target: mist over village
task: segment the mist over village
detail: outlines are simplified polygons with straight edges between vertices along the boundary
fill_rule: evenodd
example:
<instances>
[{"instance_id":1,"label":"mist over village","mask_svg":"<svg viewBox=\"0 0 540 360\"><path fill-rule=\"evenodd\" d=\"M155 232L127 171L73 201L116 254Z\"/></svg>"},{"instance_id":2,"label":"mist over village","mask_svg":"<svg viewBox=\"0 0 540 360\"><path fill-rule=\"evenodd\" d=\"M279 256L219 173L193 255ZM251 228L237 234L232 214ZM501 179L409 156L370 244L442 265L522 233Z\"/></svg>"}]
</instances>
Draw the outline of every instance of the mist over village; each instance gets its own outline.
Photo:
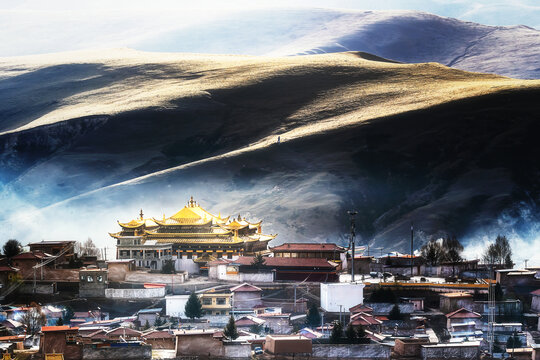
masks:
<instances>
[{"instance_id":1,"label":"mist over village","mask_svg":"<svg viewBox=\"0 0 540 360\"><path fill-rule=\"evenodd\" d=\"M540 359L540 84L540 5L535 1L392 0L374 3L363 0L185 1L97 1L85 2L23 0L0 3L0 239L0 354L4 360L297 359L423 359Z\"/></svg>"}]
</instances>

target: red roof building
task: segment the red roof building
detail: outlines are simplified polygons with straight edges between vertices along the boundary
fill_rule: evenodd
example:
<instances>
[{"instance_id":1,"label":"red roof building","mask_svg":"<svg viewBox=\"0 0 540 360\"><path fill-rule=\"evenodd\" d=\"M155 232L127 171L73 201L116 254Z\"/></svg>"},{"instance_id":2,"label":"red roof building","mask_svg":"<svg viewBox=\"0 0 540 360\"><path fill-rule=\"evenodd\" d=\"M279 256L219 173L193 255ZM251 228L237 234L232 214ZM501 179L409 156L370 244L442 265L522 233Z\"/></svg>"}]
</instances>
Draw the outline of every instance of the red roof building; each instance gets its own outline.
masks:
<instances>
[{"instance_id":1,"label":"red roof building","mask_svg":"<svg viewBox=\"0 0 540 360\"><path fill-rule=\"evenodd\" d=\"M231 288L230 291L234 293L235 292L239 293L240 292L262 292L262 289L258 287L251 285L247 283L243 283L243 284L238 285Z\"/></svg>"},{"instance_id":2,"label":"red roof building","mask_svg":"<svg viewBox=\"0 0 540 360\"><path fill-rule=\"evenodd\" d=\"M377 332L381 332L382 321L370 314L362 312L360 312L352 315L350 319L350 324L353 326L361 326Z\"/></svg>"},{"instance_id":3,"label":"red roof building","mask_svg":"<svg viewBox=\"0 0 540 360\"><path fill-rule=\"evenodd\" d=\"M462 308L447 314L445 316L450 319L465 318L469 319L472 318L480 318L483 316L482 315L476 312L471 311L464 308Z\"/></svg>"},{"instance_id":4,"label":"red roof building","mask_svg":"<svg viewBox=\"0 0 540 360\"><path fill-rule=\"evenodd\" d=\"M354 314L362 312L365 313L372 313L373 311L374 310L370 307L363 304L359 304L352 307L349 310L351 314Z\"/></svg>"},{"instance_id":5,"label":"red roof building","mask_svg":"<svg viewBox=\"0 0 540 360\"><path fill-rule=\"evenodd\" d=\"M319 258L338 262L342 261L342 256L346 251L346 249L335 244L331 243L287 243L271 248L270 249L276 258L282 257L287 258Z\"/></svg>"},{"instance_id":6,"label":"red roof building","mask_svg":"<svg viewBox=\"0 0 540 360\"><path fill-rule=\"evenodd\" d=\"M461 324L470 323L474 322L476 327L480 328L481 323L482 315L476 312L471 311L464 308L459 309L445 315L447 319L447 329L453 329L454 325Z\"/></svg>"},{"instance_id":7,"label":"red roof building","mask_svg":"<svg viewBox=\"0 0 540 360\"><path fill-rule=\"evenodd\" d=\"M78 342L77 338L78 336L78 327L62 326L45 326L41 328L40 339L40 348L39 352L44 358L46 354L63 354L65 359L70 359L77 360L82 359L82 348Z\"/></svg>"},{"instance_id":8,"label":"red roof building","mask_svg":"<svg viewBox=\"0 0 540 360\"><path fill-rule=\"evenodd\" d=\"M125 341L132 340L140 340L142 333L139 331L130 328L124 327L120 327L115 329L108 332L107 333L107 337L111 340L119 340L121 336Z\"/></svg>"}]
</instances>

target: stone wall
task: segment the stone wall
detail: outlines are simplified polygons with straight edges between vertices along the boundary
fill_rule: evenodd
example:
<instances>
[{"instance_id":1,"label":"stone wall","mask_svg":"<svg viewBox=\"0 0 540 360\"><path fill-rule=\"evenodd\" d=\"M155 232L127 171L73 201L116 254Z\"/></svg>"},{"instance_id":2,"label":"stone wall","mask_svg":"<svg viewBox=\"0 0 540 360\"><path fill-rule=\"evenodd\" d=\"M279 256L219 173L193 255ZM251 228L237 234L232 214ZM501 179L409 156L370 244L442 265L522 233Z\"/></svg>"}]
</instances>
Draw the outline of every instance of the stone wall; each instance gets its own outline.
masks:
<instances>
[{"instance_id":1,"label":"stone wall","mask_svg":"<svg viewBox=\"0 0 540 360\"><path fill-rule=\"evenodd\" d=\"M54 283L51 284L36 284L35 293L38 294L52 294L56 291L56 287ZM33 294L34 292L34 287L32 282L27 283L23 284L16 290L21 294Z\"/></svg>"},{"instance_id":2,"label":"stone wall","mask_svg":"<svg viewBox=\"0 0 540 360\"><path fill-rule=\"evenodd\" d=\"M160 298L165 296L166 290L163 286L163 288L139 289L106 289L105 294L106 298L119 299L130 299L153 298Z\"/></svg>"},{"instance_id":3,"label":"stone wall","mask_svg":"<svg viewBox=\"0 0 540 360\"><path fill-rule=\"evenodd\" d=\"M312 344L312 358L318 358L341 359L345 358L364 359L368 360L369 359L390 359L391 351L391 347L378 344Z\"/></svg>"},{"instance_id":4,"label":"stone wall","mask_svg":"<svg viewBox=\"0 0 540 360\"><path fill-rule=\"evenodd\" d=\"M187 273L171 274L150 273L142 271L126 272L125 279L126 282L139 283L161 283L169 285L180 284L184 283L188 276Z\"/></svg>"},{"instance_id":5,"label":"stone wall","mask_svg":"<svg viewBox=\"0 0 540 360\"><path fill-rule=\"evenodd\" d=\"M223 348L224 350L224 355L226 358L235 359L247 359L251 357L251 345L249 344L224 344Z\"/></svg>"},{"instance_id":6,"label":"stone wall","mask_svg":"<svg viewBox=\"0 0 540 360\"><path fill-rule=\"evenodd\" d=\"M132 346L113 347L105 348L104 347L100 348L95 347L90 344L85 344L83 347L83 352L82 356L83 360L108 360L112 359L133 360L150 360L152 357L152 348L150 345Z\"/></svg>"},{"instance_id":7,"label":"stone wall","mask_svg":"<svg viewBox=\"0 0 540 360\"><path fill-rule=\"evenodd\" d=\"M447 346L422 346L422 359L427 360L458 359L477 359L479 355L479 346L453 346L449 345Z\"/></svg>"}]
</instances>

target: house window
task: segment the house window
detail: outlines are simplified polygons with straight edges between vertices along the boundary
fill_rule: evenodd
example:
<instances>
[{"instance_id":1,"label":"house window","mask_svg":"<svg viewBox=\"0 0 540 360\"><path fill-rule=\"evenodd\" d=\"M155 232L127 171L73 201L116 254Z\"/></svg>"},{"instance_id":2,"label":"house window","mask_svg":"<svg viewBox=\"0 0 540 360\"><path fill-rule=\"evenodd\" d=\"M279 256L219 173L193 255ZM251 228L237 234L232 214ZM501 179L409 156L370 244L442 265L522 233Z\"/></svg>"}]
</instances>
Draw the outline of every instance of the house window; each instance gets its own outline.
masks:
<instances>
[{"instance_id":1,"label":"house window","mask_svg":"<svg viewBox=\"0 0 540 360\"><path fill-rule=\"evenodd\" d=\"M92 276L88 275L86 278L86 281L89 282L94 282L94 280Z\"/></svg>"},{"instance_id":2,"label":"house window","mask_svg":"<svg viewBox=\"0 0 540 360\"><path fill-rule=\"evenodd\" d=\"M226 298L217 298L217 305L226 305Z\"/></svg>"},{"instance_id":3,"label":"house window","mask_svg":"<svg viewBox=\"0 0 540 360\"><path fill-rule=\"evenodd\" d=\"M203 298L203 305L211 305L212 303L212 299L210 298Z\"/></svg>"},{"instance_id":4,"label":"house window","mask_svg":"<svg viewBox=\"0 0 540 360\"><path fill-rule=\"evenodd\" d=\"M192 259L193 258L193 254L191 253L187 253L187 259Z\"/></svg>"},{"instance_id":5,"label":"house window","mask_svg":"<svg viewBox=\"0 0 540 360\"><path fill-rule=\"evenodd\" d=\"M232 253L228 253L227 255L227 259L232 259L233 254Z\"/></svg>"},{"instance_id":6,"label":"house window","mask_svg":"<svg viewBox=\"0 0 540 360\"><path fill-rule=\"evenodd\" d=\"M66 343L69 344L75 344L76 342L76 335L70 334L66 334Z\"/></svg>"},{"instance_id":7,"label":"house window","mask_svg":"<svg viewBox=\"0 0 540 360\"><path fill-rule=\"evenodd\" d=\"M97 278L97 282L103 282L103 276L102 275L98 275Z\"/></svg>"},{"instance_id":8,"label":"house window","mask_svg":"<svg viewBox=\"0 0 540 360\"><path fill-rule=\"evenodd\" d=\"M85 276L84 275L80 275L80 281L84 281L83 282L85 281Z\"/></svg>"}]
</instances>

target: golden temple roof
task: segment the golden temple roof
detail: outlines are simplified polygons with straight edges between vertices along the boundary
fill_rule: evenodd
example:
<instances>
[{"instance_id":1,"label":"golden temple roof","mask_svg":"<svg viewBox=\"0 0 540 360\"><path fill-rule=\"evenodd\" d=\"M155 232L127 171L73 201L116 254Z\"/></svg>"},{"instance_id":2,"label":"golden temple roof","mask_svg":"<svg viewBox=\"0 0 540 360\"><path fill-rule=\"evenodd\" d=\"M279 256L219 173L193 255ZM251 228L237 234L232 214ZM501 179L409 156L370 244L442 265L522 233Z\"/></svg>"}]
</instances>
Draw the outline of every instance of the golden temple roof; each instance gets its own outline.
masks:
<instances>
[{"instance_id":1,"label":"golden temple roof","mask_svg":"<svg viewBox=\"0 0 540 360\"><path fill-rule=\"evenodd\" d=\"M134 229L142 226L143 224L144 226L144 221L140 220L136 220L134 219L127 223L120 223L118 220L118 223L121 227L126 228Z\"/></svg>"},{"instance_id":2,"label":"golden temple roof","mask_svg":"<svg viewBox=\"0 0 540 360\"><path fill-rule=\"evenodd\" d=\"M163 214L163 219L144 219L142 208L138 218L126 223L117 222L124 230L117 233L109 233L112 238L130 238L134 235L124 235L126 230L135 230L136 235L145 239L159 242L178 243L231 244L238 244L246 242L263 241L268 241L276 237L276 235L264 235L260 234L262 221L251 223L239 216L231 221L229 216L225 217L217 216L210 213L204 209L191 197L187 204L179 211L167 218ZM177 232L182 230L173 227L184 226L203 226L204 228L197 228L205 232L197 232L196 230L186 229L191 232ZM251 235L239 234L238 230L247 228L250 230ZM142 229L145 232L137 232ZM253 234L254 229L257 233ZM165 232L158 232L160 230Z\"/></svg>"}]
</instances>

